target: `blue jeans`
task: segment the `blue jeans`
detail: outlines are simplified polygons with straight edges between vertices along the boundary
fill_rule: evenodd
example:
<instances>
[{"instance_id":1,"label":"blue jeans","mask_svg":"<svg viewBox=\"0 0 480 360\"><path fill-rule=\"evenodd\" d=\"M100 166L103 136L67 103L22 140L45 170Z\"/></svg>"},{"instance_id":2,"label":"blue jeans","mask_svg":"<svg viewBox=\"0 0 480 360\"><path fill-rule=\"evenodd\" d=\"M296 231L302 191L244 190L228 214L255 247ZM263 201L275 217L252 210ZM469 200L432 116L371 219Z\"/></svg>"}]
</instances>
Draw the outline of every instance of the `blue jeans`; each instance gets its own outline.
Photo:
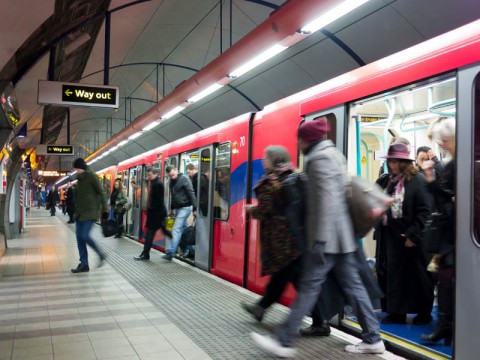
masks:
<instances>
[{"instance_id":1,"label":"blue jeans","mask_svg":"<svg viewBox=\"0 0 480 360\"><path fill-rule=\"evenodd\" d=\"M172 239L170 247L166 251L167 254L175 255L183 232L186 227L186 221L192 210L192 206L187 206L189 207L185 207L179 208L174 210L175 214L175 218L174 225L172 231Z\"/></svg>"},{"instance_id":2,"label":"blue jeans","mask_svg":"<svg viewBox=\"0 0 480 360\"><path fill-rule=\"evenodd\" d=\"M320 265L311 252L306 255L306 261L297 298L291 308L290 314L286 321L276 331L276 335L280 343L284 346L292 346L295 337L298 333L298 329L304 316L313 309L316 302L321 291L322 286L330 272L332 272L340 286L349 300L355 311L360 325L362 329L362 338L365 343L371 344L380 341L379 324L373 309L372 304L366 289L359 275L355 257L355 253L339 254L324 254L325 263Z\"/></svg>"},{"instance_id":3,"label":"blue jeans","mask_svg":"<svg viewBox=\"0 0 480 360\"><path fill-rule=\"evenodd\" d=\"M88 258L87 243L102 259L103 255L99 249L96 244L90 236L90 231L95 221L91 220L80 221L76 220L76 230L77 244L80 257L80 263L84 266L88 266Z\"/></svg>"}]
</instances>

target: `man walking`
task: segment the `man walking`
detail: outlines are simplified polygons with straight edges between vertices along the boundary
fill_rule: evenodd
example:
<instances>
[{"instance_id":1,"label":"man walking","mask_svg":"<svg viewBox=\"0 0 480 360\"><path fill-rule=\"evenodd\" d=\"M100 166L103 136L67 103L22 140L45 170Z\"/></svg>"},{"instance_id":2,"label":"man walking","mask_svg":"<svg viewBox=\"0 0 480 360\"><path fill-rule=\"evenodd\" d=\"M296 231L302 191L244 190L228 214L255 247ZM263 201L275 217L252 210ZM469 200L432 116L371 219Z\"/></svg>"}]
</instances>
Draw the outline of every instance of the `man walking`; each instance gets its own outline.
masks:
<instances>
[{"instance_id":1,"label":"man walking","mask_svg":"<svg viewBox=\"0 0 480 360\"><path fill-rule=\"evenodd\" d=\"M165 235L171 237L171 233L165 229L164 221L167 214L164 202L164 186L159 176L159 170L157 169L150 168L147 173L147 178L150 182L150 187L147 208L147 217L146 224L147 232L143 250L140 256L133 258L136 260L150 260L150 252L155 234L161 228Z\"/></svg>"},{"instance_id":2,"label":"man walking","mask_svg":"<svg viewBox=\"0 0 480 360\"><path fill-rule=\"evenodd\" d=\"M55 186L52 186L52 187L47 197L47 201L50 205L50 210L51 216L55 216L56 210L56 206L59 199L59 196Z\"/></svg>"},{"instance_id":3,"label":"man walking","mask_svg":"<svg viewBox=\"0 0 480 360\"><path fill-rule=\"evenodd\" d=\"M100 258L99 268L103 263L105 256L90 236L90 231L94 223L98 216L99 210L101 207L102 215L102 222L108 220L108 209L106 200L106 196L101 185L98 177L85 162L83 158L78 158L74 161L73 166L77 173L78 182L76 187L76 205L75 212L77 244L80 258L80 263L76 269L71 269L72 273L89 272L89 268L87 244L95 251Z\"/></svg>"},{"instance_id":4,"label":"man walking","mask_svg":"<svg viewBox=\"0 0 480 360\"><path fill-rule=\"evenodd\" d=\"M196 216L196 199L192 184L188 177L179 172L175 167L170 165L165 169L170 178L170 183L171 209L175 214L175 219L172 234L172 241L163 258L169 262L176 253L187 219L192 212L192 206L193 208L193 215Z\"/></svg>"},{"instance_id":5,"label":"man walking","mask_svg":"<svg viewBox=\"0 0 480 360\"><path fill-rule=\"evenodd\" d=\"M277 329L275 339L252 332L251 336L256 345L271 355L281 357L294 357L293 341L303 318L313 307L328 275L332 272L340 286L349 299L356 312L362 331L363 341L356 345L347 345L345 351L352 353L369 353L376 354L385 352L385 347L380 338L378 321L373 310L371 301L359 274L359 267L355 257L358 244L354 236L353 229L346 202L345 189L346 180L345 171L345 159L328 138L329 126L327 119L324 117L302 124L299 130L300 147L305 156L305 167L308 178L306 231L307 237L307 248L306 261L298 295L287 320Z\"/></svg>"}]
</instances>

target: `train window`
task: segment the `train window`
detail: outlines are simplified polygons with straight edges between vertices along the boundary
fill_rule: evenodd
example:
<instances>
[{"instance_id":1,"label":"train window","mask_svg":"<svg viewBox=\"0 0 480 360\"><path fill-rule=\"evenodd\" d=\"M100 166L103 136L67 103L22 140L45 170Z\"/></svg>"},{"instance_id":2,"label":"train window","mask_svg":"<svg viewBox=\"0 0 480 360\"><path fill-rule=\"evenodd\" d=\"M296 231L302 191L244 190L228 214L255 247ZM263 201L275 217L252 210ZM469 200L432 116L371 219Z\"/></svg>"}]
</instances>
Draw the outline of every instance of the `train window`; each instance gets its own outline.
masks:
<instances>
[{"instance_id":1,"label":"train window","mask_svg":"<svg viewBox=\"0 0 480 360\"><path fill-rule=\"evenodd\" d=\"M473 221L474 225L474 231L476 243L480 246L480 75L478 75L475 82L474 109L474 122L475 128L474 133L475 139L474 144L474 217Z\"/></svg>"},{"instance_id":2,"label":"train window","mask_svg":"<svg viewBox=\"0 0 480 360\"><path fill-rule=\"evenodd\" d=\"M215 169L214 198L214 218L220 220L227 220L229 216L231 180L230 178L231 172L231 167L230 163L231 157L231 143L222 143L216 148Z\"/></svg>"},{"instance_id":3,"label":"train window","mask_svg":"<svg viewBox=\"0 0 480 360\"><path fill-rule=\"evenodd\" d=\"M331 140L335 143L337 142L336 132L337 126L337 119L334 113L330 112L326 114L318 113L307 116L304 121L301 122L299 126L305 122L305 121L309 121L317 119L321 117L326 117L329 123L331 130L329 134L328 133L327 138ZM302 152L301 153L300 148L298 148L297 165L299 169L303 169L304 167L304 156Z\"/></svg>"}]
</instances>

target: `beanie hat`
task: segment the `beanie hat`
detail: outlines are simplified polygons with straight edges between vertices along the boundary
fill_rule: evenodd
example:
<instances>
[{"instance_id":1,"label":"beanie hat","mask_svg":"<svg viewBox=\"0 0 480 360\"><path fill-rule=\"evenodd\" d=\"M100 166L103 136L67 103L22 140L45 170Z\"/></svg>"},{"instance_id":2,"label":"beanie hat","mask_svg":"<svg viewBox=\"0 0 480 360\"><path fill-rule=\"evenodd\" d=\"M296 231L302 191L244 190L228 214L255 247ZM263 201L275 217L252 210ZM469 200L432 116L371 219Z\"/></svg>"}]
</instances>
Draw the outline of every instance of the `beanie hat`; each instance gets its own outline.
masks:
<instances>
[{"instance_id":1,"label":"beanie hat","mask_svg":"<svg viewBox=\"0 0 480 360\"><path fill-rule=\"evenodd\" d=\"M80 169L85 170L87 167L87 165L83 158L77 158L73 163L73 167L77 169Z\"/></svg>"},{"instance_id":2,"label":"beanie hat","mask_svg":"<svg viewBox=\"0 0 480 360\"><path fill-rule=\"evenodd\" d=\"M320 118L310 121L303 123L300 127L298 131L298 137L306 143L312 143L318 140L324 139L327 134L328 134L330 130L330 126L326 117L320 117Z\"/></svg>"}]
</instances>

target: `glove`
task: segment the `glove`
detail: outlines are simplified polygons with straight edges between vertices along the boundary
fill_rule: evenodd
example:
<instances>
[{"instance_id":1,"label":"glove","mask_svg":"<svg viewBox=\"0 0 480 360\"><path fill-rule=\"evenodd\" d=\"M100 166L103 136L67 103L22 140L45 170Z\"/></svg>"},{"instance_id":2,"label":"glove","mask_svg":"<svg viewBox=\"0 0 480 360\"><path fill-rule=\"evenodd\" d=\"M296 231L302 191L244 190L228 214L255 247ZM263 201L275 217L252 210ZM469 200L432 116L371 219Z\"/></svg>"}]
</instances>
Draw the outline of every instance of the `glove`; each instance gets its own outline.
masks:
<instances>
[{"instance_id":1,"label":"glove","mask_svg":"<svg viewBox=\"0 0 480 360\"><path fill-rule=\"evenodd\" d=\"M311 257L313 261L314 264L319 265L324 265L326 261L325 262L324 252L325 248L325 244L326 243L317 241L313 247L311 253Z\"/></svg>"},{"instance_id":2,"label":"glove","mask_svg":"<svg viewBox=\"0 0 480 360\"><path fill-rule=\"evenodd\" d=\"M109 213L108 212L104 212L103 214L102 212L102 223L104 223L108 220L109 216Z\"/></svg>"}]
</instances>

